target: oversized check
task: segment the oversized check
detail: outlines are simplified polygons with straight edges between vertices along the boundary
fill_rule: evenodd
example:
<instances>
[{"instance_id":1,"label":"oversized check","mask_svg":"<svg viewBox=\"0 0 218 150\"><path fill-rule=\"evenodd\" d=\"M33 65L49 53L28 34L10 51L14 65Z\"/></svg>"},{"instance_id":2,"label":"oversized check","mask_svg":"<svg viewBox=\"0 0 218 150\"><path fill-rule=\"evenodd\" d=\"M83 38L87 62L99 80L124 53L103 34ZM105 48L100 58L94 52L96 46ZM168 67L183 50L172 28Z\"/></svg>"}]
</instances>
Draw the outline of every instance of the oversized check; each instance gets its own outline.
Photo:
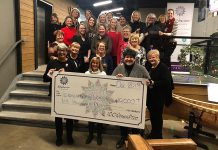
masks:
<instances>
[{"instance_id":1,"label":"oversized check","mask_svg":"<svg viewBox=\"0 0 218 150\"><path fill-rule=\"evenodd\" d=\"M52 116L66 118L95 122L116 125L143 129L145 124L145 115L146 105L147 91L147 87L145 83L145 79L137 78L128 78L126 77L118 78L114 76L87 75L87 74L64 72L66 73L55 73L52 82L52 107L51 112Z\"/></svg>"}]
</instances>

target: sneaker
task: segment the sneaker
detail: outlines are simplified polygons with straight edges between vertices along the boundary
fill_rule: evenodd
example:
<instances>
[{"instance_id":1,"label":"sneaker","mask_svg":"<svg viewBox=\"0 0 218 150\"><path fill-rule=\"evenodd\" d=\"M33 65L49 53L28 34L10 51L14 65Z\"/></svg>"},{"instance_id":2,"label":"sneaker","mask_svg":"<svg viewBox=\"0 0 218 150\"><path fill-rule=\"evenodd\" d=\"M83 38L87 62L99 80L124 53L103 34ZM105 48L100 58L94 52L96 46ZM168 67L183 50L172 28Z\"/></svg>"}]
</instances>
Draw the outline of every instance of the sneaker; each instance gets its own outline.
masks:
<instances>
[{"instance_id":1,"label":"sneaker","mask_svg":"<svg viewBox=\"0 0 218 150\"><path fill-rule=\"evenodd\" d=\"M102 144L102 136L97 136L97 144L100 145Z\"/></svg>"},{"instance_id":2,"label":"sneaker","mask_svg":"<svg viewBox=\"0 0 218 150\"><path fill-rule=\"evenodd\" d=\"M124 143L125 145L125 140L126 138L125 137L121 137L118 141L116 145L117 150L118 149L122 147L123 147Z\"/></svg>"},{"instance_id":3,"label":"sneaker","mask_svg":"<svg viewBox=\"0 0 218 150\"><path fill-rule=\"evenodd\" d=\"M57 139L56 142L56 146L59 146L63 145L63 140L61 139Z\"/></svg>"},{"instance_id":4,"label":"sneaker","mask_svg":"<svg viewBox=\"0 0 218 150\"><path fill-rule=\"evenodd\" d=\"M89 135L86 140L86 144L92 143L91 142L93 139L93 135Z\"/></svg>"}]
</instances>

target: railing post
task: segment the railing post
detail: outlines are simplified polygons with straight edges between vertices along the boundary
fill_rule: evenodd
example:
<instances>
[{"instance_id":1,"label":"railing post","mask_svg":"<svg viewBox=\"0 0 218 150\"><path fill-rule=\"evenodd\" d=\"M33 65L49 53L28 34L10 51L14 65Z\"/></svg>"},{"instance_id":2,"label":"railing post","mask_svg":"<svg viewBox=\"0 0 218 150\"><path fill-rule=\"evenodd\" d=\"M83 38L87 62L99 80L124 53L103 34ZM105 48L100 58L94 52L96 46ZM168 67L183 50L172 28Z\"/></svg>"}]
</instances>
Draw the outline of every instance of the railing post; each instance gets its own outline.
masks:
<instances>
[{"instance_id":1,"label":"railing post","mask_svg":"<svg viewBox=\"0 0 218 150\"><path fill-rule=\"evenodd\" d=\"M204 72L204 74L208 74L209 64L210 60L210 56L211 50L210 52L211 46L211 40L207 40L206 52L205 59Z\"/></svg>"}]
</instances>

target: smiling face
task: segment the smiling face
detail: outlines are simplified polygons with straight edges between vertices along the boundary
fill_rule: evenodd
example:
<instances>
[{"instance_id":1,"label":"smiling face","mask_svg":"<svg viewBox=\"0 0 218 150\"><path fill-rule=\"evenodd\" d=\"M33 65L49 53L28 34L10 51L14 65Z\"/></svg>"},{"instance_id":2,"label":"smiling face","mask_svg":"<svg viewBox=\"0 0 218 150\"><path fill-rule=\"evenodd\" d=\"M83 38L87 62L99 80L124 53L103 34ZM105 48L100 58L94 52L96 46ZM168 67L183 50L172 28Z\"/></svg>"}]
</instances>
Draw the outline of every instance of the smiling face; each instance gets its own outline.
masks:
<instances>
[{"instance_id":1,"label":"smiling face","mask_svg":"<svg viewBox=\"0 0 218 150\"><path fill-rule=\"evenodd\" d=\"M124 28L123 31L123 38L128 39L129 38L131 33L129 28Z\"/></svg>"},{"instance_id":2,"label":"smiling face","mask_svg":"<svg viewBox=\"0 0 218 150\"><path fill-rule=\"evenodd\" d=\"M111 29L116 29L117 25L117 20L113 18L112 18L110 22L110 25Z\"/></svg>"},{"instance_id":3,"label":"smiling face","mask_svg":"<svg viewBox=\"0 0 218 150\"><path fill-rule=\"evenodd\" d=\"M71 18L67 18L65 22L65 23L67 27L71 27L73 24L73 20Z\"/></svg>"},{"instance_id":4,"label":"smiling face","mask_svg":"<svg viewBox=\"0 0 218 150\"><path fill-rule=\"evenodd\" d=\"M148 16L147 18L147 22L148 24L152 24L155 23L155 17L151 16Z\"/></svg>"},{"instance_id":5,"label":"smiling face","mask_svg":"<svg viewBox=\"0 0 218 150\"><path fill-rule=\"evenodd\" d=\"M59 48L59 46L57 50L58 58L61 62L62 61L66 60L67 53L67 49L65 48Z\"/></svg>"},{"instance_id":6,"label":"smiling face","mask_svg":"<svg viewBox=\"0 0 218 150\"><path fill-rule=\"evenodd\" d=\"M113 18L113 14L111 12L107 13L106 17L107 15L107 20L109 21Z\"/></svg>"},{"instance_id":7,"label":"smiling face","mask_svg":"<svg viewBox=\"0 0 218 150\"><path fill-rule=\"evenodd\" d=\"M97 54L101 57L103 57L106 53L106 47L105 43L101 42L101 44L100 42L97 48Z\"/></svg>"},{"instance_id":8,"label":"smiling face","mask_svg":"<svg viewBox=\"0 0 218 150\"><path fill-rule=\"evenodd\" d=\"M102 25L100 25L99 28L98 32L100 36L104 36L106 32L106 31L105 27Z\"/></svg>"},{"instance_id":9,"label":"smiling face","mask_svg":"<svg viewBox=\"0 0 218 150\"><path fill-rule=\"evenodd\" d=\"M124 64L128 66L130 66L134 64L135 62L135 58L134 57L130 55L126 55L124 58Z\"/></svg>"},{"instance_id":10,"label":"smiling face","mask_svg":"<svg viewBox=\"0 0 218 150\"><path fill-rule=\"evenodd\" d=\"M85 35L86 33L86 29L84 24L80 24L79 27L79 34L81 35Z\"/></svg>"},{"instance_id":11,"label":"smiling face","mask_svg":"<svg viewBox=\"0 0 218 150\"><path fill-rule=\"evenodd\" d=\"M76 19L80 18L79 17L79 13L78 10L74 9L71 13L71 16Z\"/></svg>"},{"instance_id":12,"label":"smiling face","mask_svg":"<svg viewBox=\"0 0 218 150\"><path fill-rule=\"evenodd\" d=\"M92 17L90 17L88 21L89 26L92 27L95 25L95 19Z\"/></svg>"},{"instance_id":13,"label":"smiling face","mask_svg":"<svg viewBox=\"0 0 218 150\"><path fill-rule=\"evenodd\" d=\"M125 26L126 25L126 21L125 17L121 16L119 20L119 22L121 26Z\"/></svg>"},{"instance_id":14,"label":"smiling face","mask_svg":"<svg viewBox=\"0 0 218 150\"><path fill-rule=\"evenodd\" d=\"M154 67L156 67L160 60L158 54L154 53L148 53L148 60L150 64Z\"/></svg>"},{"instance_id":15,"label":"smiling face","mask_svg":"<svg viewBox=\"0 0 218 150\"><path fill-rule=\"evenodd\" d=\"M63 33L59 32L61 33L57 33L56 37L56 41L59 43L62 43L64 41L64 37Z\"/></svg>"},{"instance_id":16,"label":"smiling face","mask_svg":"<svg viewBox=\"0 0 218 150\"><path fill-rule=\"evenodd\" d=\"M86 10L85 12L85 16L87 20L91 17L92 13L91 10Z\"/></svg>"},{"instance_id":17,"label":"smiling face","mask_svg":"<svg viewBox=\"0 0 218 150\"><path fill-rule=\"evenodd\" d=\"M99 70L100 66L100 59L96 57L94 57L91 62L91 68L93 72L95 72Z\"/></svg>"},{"instance_id":18,"label":"smiling face","mask_svg":"<svg viewBox=\"0 0 218 150\"><path fill-rule=\"evenodd\" d=\"M167 14L169 19L173 19L174 17L174 11L172 10L168 10Z\"/></svg>"},{"instance_id":19,"label":"smiling face","mask_svg":"<svg viewBox=\"0 0 218 150\"><path fill-rule=\"evenodd\" d=\"M161 16L160 15L159 20L161 23L165 23L166 21L166 17L165 16Z\"/></svg>"},{"instance_id":20,"label":"smiling face","mask_svg":"<svg viewBox=\"0 0 218 150\"><path fill-rule=\"evenodd\" d=\"M137 11L133 13L132 16L132 20L135 21L139 21L140 20L140 16L139 11L138 13Z\"/></svg>"},{"instance_id":21,"label":"smiling face","mask_svg":"<svg viewBox=\"0 0 218 150\"><path fill-rule=\"evenodd\" d=\"M133 36L132 36L130 38L130 43L132 47L135 47L139 45L139 37Z\"/></svg>"},{"instance_id":22,"label":"smiling face","mask_svg":"<svg viewBox=\"0 0 218 150\"><path fill-rule=\"evenodd\" d=\"M58 23L58 18L56 16L52 15L51 18L51 22L54 23Z\"/></svg>"},{"instance_id":23,"label":"smiling face","mask_svg":"<svg viewBox=\"0 0 218 150\"><path fill-rule=\"evenodd\" d=\"M101 14L99 17L99 22L102 23L106 23L106 15L105 14Z\"/></svg>"}]
</instances>

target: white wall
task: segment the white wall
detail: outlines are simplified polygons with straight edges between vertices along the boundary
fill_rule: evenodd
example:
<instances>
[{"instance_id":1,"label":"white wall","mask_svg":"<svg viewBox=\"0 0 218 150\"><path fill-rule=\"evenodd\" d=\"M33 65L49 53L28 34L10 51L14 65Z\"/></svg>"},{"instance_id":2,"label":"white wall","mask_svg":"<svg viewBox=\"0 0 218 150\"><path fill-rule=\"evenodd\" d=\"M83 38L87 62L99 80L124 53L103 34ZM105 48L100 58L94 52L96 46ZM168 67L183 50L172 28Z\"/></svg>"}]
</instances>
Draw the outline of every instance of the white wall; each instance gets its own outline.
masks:
<instances>
[{"instance_id":1,"label":"white wall","mask_svg":"<svg viewBox=\"0 0 218 150\"><path fill-rule=\"evenodd\" d=\"M2 58L2 57L9 48L16 42L15 25L14 5L14 0L0 0L0 16L1 20L0 27L1 31L0 36L0 58ZM0 98L16 75L17 71L16 67L17 69L16 63L17 65L16 58L16 52L13 52L8 58L1 66L0 64Z\"/></svg>"},{"instance_id":2,"label":"white wall","mask_svg":"<svg viewBox=\"0 0 218 150\"><path fill-rule=\"evenodd\" d=\"M206 14L206 19L204 21L198 22L198 8L195 8L194 13L193 19L192 32L192 36L208 37L215 32L218 32L218 16L214 17L208 17ZM207 11L208 13L208 10Z\"/></svg>"}]
</instances>

